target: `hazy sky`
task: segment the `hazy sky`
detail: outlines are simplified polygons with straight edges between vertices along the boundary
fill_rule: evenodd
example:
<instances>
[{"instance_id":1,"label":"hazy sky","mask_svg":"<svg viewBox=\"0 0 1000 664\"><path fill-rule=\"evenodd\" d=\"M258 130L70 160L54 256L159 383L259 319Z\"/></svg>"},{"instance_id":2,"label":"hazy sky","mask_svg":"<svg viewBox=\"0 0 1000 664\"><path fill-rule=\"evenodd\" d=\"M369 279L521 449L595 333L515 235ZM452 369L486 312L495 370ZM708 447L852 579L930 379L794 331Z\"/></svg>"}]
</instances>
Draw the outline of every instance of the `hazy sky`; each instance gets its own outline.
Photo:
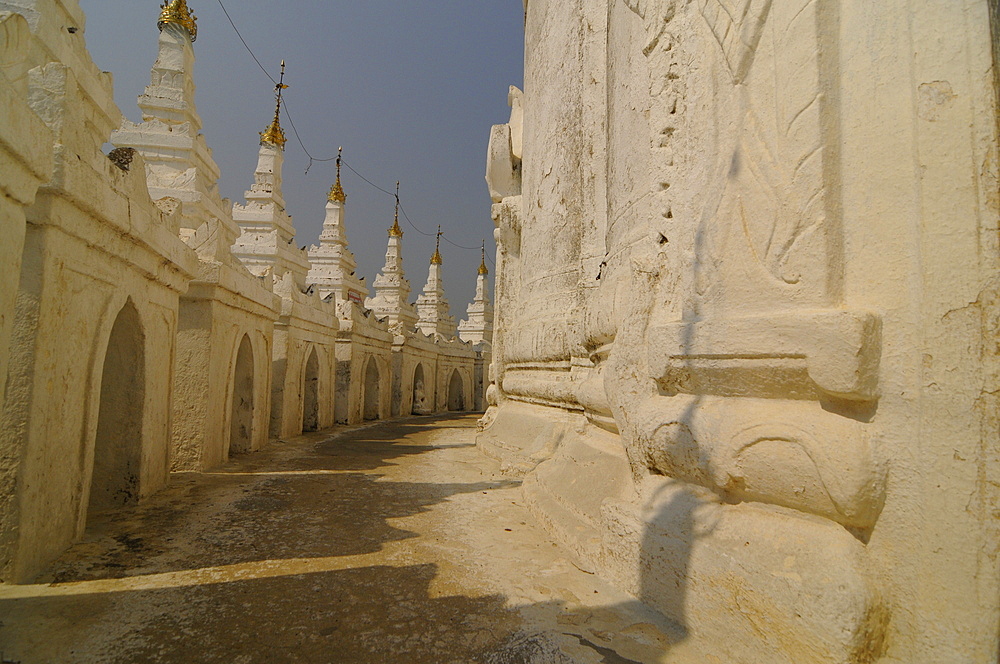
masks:
<instances>
[{"instance_id":1,"label":"hazy sky","mask_svg":"<svg viewBox=\"0 0 1000 664\"><path fill-rule=\"evenodd\" d=\"M507 86L523 84L523 6L521 0L283 0L221 0L252 50L274 77L285 59L288 109L309 152L318 158L334 156L342 144L346 161L373 182L390 191L401 180L401 200L413 223L432 235L438 223L455 243L477 247L486 238L488 253L492 244L490 201L483 177L490 125L508 121ZM196 104L204 123L203 131L222 171L221 196L240 202L253 179L259 136L273 114L273 86L247 53L216 0L188 0L198 19L195 72ZM136 99L146 86L157 49L158 0L80 0L87 17L85 40L98 66L114 74L116 101L128 119L140 120ZM391 225L394 201L344 169L343 182L348 195L346 220L351 249L369 286L385 261L386 229ZM334 162L315 163L306 175L308 159L283 118L287 138L283 191L301 246L316 243L322 224L327 194L335 176ZM445 286L454 316L461 320L474 293L479 254L442 243ZM401 218L404 233L404 265L416 298L425 281L435 238L422 236Z\"/></svg>"}]
</instances>

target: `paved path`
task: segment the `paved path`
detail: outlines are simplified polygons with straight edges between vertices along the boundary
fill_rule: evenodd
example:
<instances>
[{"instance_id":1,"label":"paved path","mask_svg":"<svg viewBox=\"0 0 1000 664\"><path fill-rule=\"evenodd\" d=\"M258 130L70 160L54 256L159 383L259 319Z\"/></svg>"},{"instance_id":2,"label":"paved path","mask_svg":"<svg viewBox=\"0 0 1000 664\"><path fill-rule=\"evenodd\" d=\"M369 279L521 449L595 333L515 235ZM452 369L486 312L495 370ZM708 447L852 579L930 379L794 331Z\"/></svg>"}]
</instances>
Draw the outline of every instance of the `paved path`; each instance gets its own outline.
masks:
<instances>
[{"instance_id":1,"label":"paved path","mask_svg":"<svg viewBox=\"0 0 1000 664\"><path fill-rule=\"evenodd\" d=\"M475 448L476 416L408 419L309 435L271 444L265 451L237 458L213 472L174 475L170 486L141 505L94 521L85 536L32 585L0 587L0 660L25 664L116 663L348 663L621 664L658 661L667 648L655 615L574 564L520 505L519 481L502 476L497 465Z\"/></svg>"}]
</instances>

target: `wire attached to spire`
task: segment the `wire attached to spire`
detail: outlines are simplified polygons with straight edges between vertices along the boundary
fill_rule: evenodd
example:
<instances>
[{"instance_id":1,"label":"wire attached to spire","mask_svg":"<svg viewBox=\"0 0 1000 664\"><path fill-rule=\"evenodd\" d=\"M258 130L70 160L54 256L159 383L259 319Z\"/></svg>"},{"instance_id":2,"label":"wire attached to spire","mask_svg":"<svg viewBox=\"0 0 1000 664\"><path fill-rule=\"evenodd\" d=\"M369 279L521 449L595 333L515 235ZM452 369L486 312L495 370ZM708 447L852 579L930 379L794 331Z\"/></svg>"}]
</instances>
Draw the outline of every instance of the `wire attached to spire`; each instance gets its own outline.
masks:
<instances>
[{"instance_id":1,"label":"wire attached to spire","mask_svg":"<svg viewBox=\"0 0 1000 664\"><path fill-rule=\"evenodd\" d=\"M283 131L280 126L280 115L282 104L282 91L290 86L283 83L285 72L285 61L281 60L281 72L279 80L275 84L275 89L276 105L274 117L270 125L265 131L260 133L261 139L261 144L269 143L283 150L287 140Z\"/></svg>"},{"instance_id":2,"label":"wire attached to spire","mask_svg":"<svg viewBox=\"0 0 1000 664\"><path fill-rule=\"evenodd\" d=\"M398 180L396 184L395 203L395 213L393 226L388 231L390 237L395 237L400 238L403 236L403 232L399 225L399 216L400 206L399 191L400 183Z\"/></svg>"},{"instance_id":3,"label":"wire attached to spire","mask_svg":"<svg viewBox=\"0 0 1000 664\"><path fill-rule=\"evenodd\" d=\"M440 241L443 234L441 230L441 226L439 223L438 228L437 235L435 252L432 257L430 261L430 265L441 265L443 262L442 257L440 253Z\"/></svg>"},{"instance_id":4,"label":"wire attached to spire","mask_svg":"<svg viewBox=\"0 0 1000 664\"><path fill-rule=\"evenodd\" d=\"M401 211L405 220L417 233L427 237L435 235L424 231L413 223L398 197L398 181L396 195L379 186L352 167L342 156L338 150L338 156L326 158L316 158L310 152L301 137L294 122L288 103L281 95L281 91L289 86L283 84L284 62L282 60L282 73L280 79L276 80L267 70L257 57L241 33L225 6L222 0L217 0L218 4L246 50L265 76L276 86L277 96L277 108L275 126L282 106L286 117L297 142L309 160L305 173L307 174L314 163L337 161L338 165L342 164L363 181L375 189L389 196L395 196L397 206L396 221L393 226L398 229L398 213ZM438 245L441 237L451 245L464 250L475 250L475 247L470 247L459 244L451 240L442 233L438 240ZM282 131L282 148L287 141ZM487 256L491 264L496 265L492 258ZM399 228L400 238L403 231Z\"/></svg>"},{"instance_id":5,"label":"wire attached to spire","mask_svg":"<svg viewBox=\"0 0 1000 664\"><path fill-rule=\"evenodd\" d=\"M341 182L341 171L343 146L338 149L338 155L336 161L336 180L329 193L328 200L331 202L346 203L346 195Z\"/></svg>"},{"instance_id":6,"label":"wire attached to spire","mask_svg":"<svg viewBox=\"0 0 1000 664\"><path fill-rule=\"evenodd\" d=\"M489 271L486 265L486 251L485 253L486 240L484 239L482 243L481 254L482 255L481 264L478 270L478 275L488 275Z\"/></svg>"}]
</instances>

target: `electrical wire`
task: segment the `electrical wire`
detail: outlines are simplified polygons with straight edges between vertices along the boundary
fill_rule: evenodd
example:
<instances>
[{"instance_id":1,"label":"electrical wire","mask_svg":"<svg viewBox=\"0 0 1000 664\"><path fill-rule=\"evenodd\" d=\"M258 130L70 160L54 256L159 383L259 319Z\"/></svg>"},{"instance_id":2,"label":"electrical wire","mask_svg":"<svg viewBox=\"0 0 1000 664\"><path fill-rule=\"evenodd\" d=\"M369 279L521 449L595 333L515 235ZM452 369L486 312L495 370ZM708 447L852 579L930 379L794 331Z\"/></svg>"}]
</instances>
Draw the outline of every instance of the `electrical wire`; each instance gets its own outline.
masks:
<instances>
[{"instance_id":1,"label":"electrical wire","mask_svg":"<svg viewBox=\"0 0 1000 664\"><path fill-rule=\"evenodd\" d=\"M424 231L415 225L410 219L404 207L400 203L400 209L403 214L404 218L415 231L424 236L429 237L435 237L436 233L429 233ZM445 237L443 232L441 237Z\"/></svg>"},{"instance_id":2,"label":"electrical wire","mask_svg":"<svg viewBox=\"0 0 1000 664\"><path fill-rule=\"evenodd\" d=\"M253 52L245 40L231 17L222 2L222 0L217 0L223 12L239 38L250 55L266 76L270 79L273 84L277 85L277 81L272 77Z\"/></svg>"},{"instance_id":3,"label":"electrical wire","mask_svg":"<svg viewBox=\"0 0 1000 664\"><path fill-rule=\"evenodd\" d=\"M365 182L377 190L394 198L397 195L392 192L382 188L368 179L356 170L343 158L341 163L356 175Z\"/></svg>"}]
</instances>

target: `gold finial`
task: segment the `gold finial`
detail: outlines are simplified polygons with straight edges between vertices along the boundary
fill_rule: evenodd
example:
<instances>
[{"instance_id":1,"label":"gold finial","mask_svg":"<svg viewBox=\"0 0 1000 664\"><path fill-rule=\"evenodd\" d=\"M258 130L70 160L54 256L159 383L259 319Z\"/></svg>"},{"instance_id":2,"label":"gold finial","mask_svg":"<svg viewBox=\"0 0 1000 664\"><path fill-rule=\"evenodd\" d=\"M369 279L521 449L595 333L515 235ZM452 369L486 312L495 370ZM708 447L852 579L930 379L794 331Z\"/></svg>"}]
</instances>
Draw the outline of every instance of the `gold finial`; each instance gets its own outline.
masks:
<instances>
[{"instance_id":1,"label":"gold finial","mask_svg":"<svg viewBox=\"0 0 1000 664\"><path fill-rule=\"evenodd\" d=\"M396 205L394 223L392 227L388 231L389 237L395 237L400 238L403 236L403 232L398 223L400 206L399 193L399 189L400 183L397 181L395 198L396 196Z\"/></svg>"},{"instance_id":2,"label":"gold finial","mask_svg":"<svg viewBox=\"0 0 1000 664\"><path fill-rule=\"evenodd\" d=\"M285 68L285 63L282 59L281 66L281 75L279 81L275 86L276 94L276 108L274 117L271 123L265 131L260 133L261 141L261 146L265 143L269 143L283 150L287 140L280 126L280 114L282 99L282 91L289 87L283 83Z\"/></svg>"},{"instance_id":3,"label":"gold finial","mask_svg":"<svg viewBox=\"0 0 1000 664\"><path fill-rule=\"evenodd\" d=\"M176 24L182 26L188 31L193 43L197 37L197 18L190 10L187 5L186 0L165 0L161 7L161 11L157 26L161 32L166 24Z\"/></svg>"},{"instance_id":4,"label":"gold finial","mask_svg":"<svg viewBox=\"0 0 1000 664\"><path fill-rule=\"evenodd\" d=\"M331 202L335 202L344 203L346 200L346 193L345 193L341 183L341 165L343 148L341 146L338 151L338 156L336 160L337 174L335 183L329 193L328 200Z\"/></svg>"},{"instance_id":5,"label":"gold finial","mask_svg":"<svg viewBox=\"0 0 1000 664\"><path fill-rule=\"evenodd\" d=\"M441 265L443 261L439 250L440 244L440 240L442 235L441 226L438 224L438 228L435 252L430 261L431 265Z\"/></svg>"},{"instance_id":6,"label":"gold finial","mask_svg":"<svg viewBox=\"0 0 1000 664\"><path fill-rule=\"evenodd\" d=\"M482 257L481 264L478 270L478 275L488 275L489 271L485 263L485 240L483 240L482 249Z\"/></svg>"}]
</instances>

